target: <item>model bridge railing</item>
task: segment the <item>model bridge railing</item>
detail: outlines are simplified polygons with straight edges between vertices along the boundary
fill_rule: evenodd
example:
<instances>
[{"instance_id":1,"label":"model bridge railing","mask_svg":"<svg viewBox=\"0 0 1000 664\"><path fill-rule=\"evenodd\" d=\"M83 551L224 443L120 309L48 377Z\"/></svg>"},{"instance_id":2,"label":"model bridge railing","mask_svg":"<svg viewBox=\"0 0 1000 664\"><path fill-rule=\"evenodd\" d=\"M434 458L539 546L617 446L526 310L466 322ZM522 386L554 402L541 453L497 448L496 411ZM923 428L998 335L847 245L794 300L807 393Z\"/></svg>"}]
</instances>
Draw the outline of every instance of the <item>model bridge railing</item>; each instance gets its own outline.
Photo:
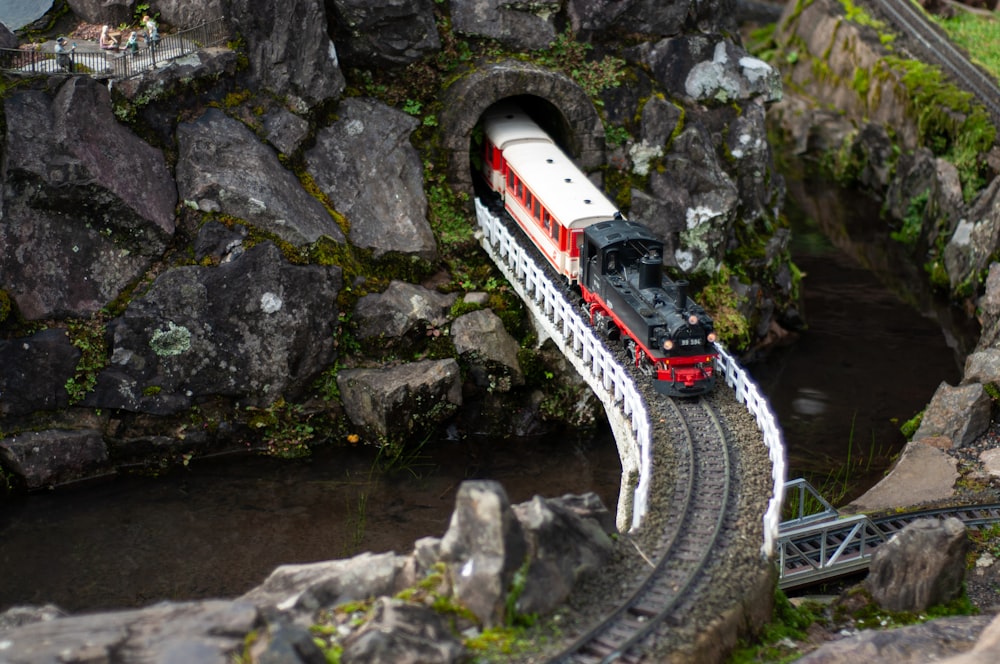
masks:
<instances>
[{"instance_id":1,"label":"model bridge railing","mask_svg":"<svg viewBox=\"0 0 1000 664\"><path fill-rule=\"evenodd\" d=\"M549 280L544 270L535 263L533 256L516 243L506 226L477 199L475 203L481 244L534 315L539 329L540 343L548 335L587 382L604 405L616 438L622 463L622 482L617 517L619 529L628 530L639 527L647 511L652 470L652 430L646 405L631 376L605 348L590 325L582 317L579 310L566 298L563 290ZM773 488L768 508L764 515L764 540L761 549L763 555L773 555L777 541L785 482L785 460L783 436L768 403L750 377L724 349L717 347L721 356L716 367L738 398L755 417L772 461Z\"/></svg>"},{"instance_id":2,"label":"model bridge railing","mask_svg":"<svg viewBox=\"0 0 1000 664\"><path fill-rule=\"evenodd\" d=\"M859 572L867 569L876 548L890 537L865 514L842 517L805 479L795 479L786 484L785 520L780 523L778 546L779 587L788 590Z\"/></svg>"},{"instance_id":3,"label":"model bridge railing","mask_svg":"<svg viewBox=\"0 0 1000 664\"><path fill-rule=\"evenodd\" d=\"M94 77L121 80L136 76L162 63L177 59L202 49L224 44L228 39L228 29L222 17L189 29L167 34L161 34L158 44L154 47L142 44L134 56L125 51L76 49L70 56L70 66L66 68L60 66L56 54L50 51L19 49L0 49L0 70L9 73L31 76L61 74L72 75L89 75Z\"/></svg>"}]
</instances>

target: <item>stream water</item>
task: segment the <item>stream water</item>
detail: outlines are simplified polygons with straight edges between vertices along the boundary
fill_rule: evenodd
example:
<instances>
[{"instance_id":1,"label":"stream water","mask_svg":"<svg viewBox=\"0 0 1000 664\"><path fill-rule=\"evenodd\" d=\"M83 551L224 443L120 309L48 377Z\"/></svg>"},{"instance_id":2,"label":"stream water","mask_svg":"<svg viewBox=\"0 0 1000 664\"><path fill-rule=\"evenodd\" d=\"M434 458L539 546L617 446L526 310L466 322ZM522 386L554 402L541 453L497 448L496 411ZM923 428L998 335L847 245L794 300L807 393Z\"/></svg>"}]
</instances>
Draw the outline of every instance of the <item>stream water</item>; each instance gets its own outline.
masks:
<instances>
[{"instance_id":1,"label":"stream water","mask_svg":"<svg viewBox=\"0 0 1000 664\"><path fill-rule=\"evenodd\" d=\"M157 479L127 477L88 487L30 495L0 506L0 611L17 604L50 602L71 611L137 607L157 601L236 596L259 584L276 565L347 557L364 550L407 552L417 538L444 534L459 483L468 477L501 480L512 501L593 490L614 510L618 494L620 465L610 432L601 430L577 436L507 441L476 440L431 442L390 477L378 473L372 449L319 450L309 460L290 462L261 457L198 459ZM777 349L749 368L769 398L785 432L791 477L806 475L833 498L848 499L875 484L904 442L898 425L922 410L941 381L957 382L962 361L975 342L976 328L929 292L919 271L894 254L876 203L818 182L789 180L789 212L794 224L794 260L805 273L803 311L810 327L794 344Z\"/></svg>"},{"instance_id":2,"label":"stream water","mask_svg":"<svg viewBox=\"0 0 1000 664\"><path fill-rule=\"evenodd\" d=\"M790 478L804 476L836 504L845 504L878 482L906 442L899 426L923 410L942 381L957 385L966 355L974 348L978 334L977 324L931 290L925 277L889 236L890 228L881 219L877 202L859 192L846 192L826 182L788 177L789 197L785 208L792 225L792 259L803 272L802 309L808 328L793 344L778 348L748 368L770 400L785 434Z\"/></svg>"},{"instance_id":3,"label":"stream water","mask_svg":"<svg viewBox=\"0 0 1000 664\"><path fill-rule=\"evenodd\" d=\"M612 511L616 506L621 468L612 434L604 429L583 434L543 439L442 441L428 443L388 475L380 473L372 448L318 449L310 459L290 462L257 455L198 460L158 478L124 477L92 486L30 495L0 509L0 612L13 605L53 603L69 611L138 607L164 599L178 600L236 596L261 583L277 565L346 558L362 551L408 553L419 537L444 535L452 511L457 487L465 478L500 480L512 503L525 501L537 494L548 496L595 491Z\"/></svg>"}]
</instances>

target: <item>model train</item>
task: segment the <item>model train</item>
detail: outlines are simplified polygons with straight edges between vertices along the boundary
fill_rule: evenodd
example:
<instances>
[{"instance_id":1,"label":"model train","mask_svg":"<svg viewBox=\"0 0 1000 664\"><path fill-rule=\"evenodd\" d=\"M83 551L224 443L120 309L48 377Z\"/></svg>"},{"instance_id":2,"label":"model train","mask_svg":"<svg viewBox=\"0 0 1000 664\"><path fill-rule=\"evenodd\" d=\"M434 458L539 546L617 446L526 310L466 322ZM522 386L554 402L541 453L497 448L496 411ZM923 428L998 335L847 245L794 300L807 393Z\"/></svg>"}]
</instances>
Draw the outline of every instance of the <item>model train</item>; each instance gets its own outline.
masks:
<instances>
[{"instance_id":1,"label":"model train","mask_svg":"<svg viewBox=\"0 0 1000 664\"><path fill-rule=\"evenodd\" d=\"M706 393L714 387L715 335L713 322L704 309L687 296L687 282L670 280L663 272L663 243L644 225L625 219L610 200L586 176L529 115L514 105L500 104L490 108L483 117L485 149L482 170L489 187L503 199L505 209L556 271L579 289L592 326L610 340L621 339L638 368L652 377L655 391L672 396L691 396Z\"/></svg>"}]
</instances>

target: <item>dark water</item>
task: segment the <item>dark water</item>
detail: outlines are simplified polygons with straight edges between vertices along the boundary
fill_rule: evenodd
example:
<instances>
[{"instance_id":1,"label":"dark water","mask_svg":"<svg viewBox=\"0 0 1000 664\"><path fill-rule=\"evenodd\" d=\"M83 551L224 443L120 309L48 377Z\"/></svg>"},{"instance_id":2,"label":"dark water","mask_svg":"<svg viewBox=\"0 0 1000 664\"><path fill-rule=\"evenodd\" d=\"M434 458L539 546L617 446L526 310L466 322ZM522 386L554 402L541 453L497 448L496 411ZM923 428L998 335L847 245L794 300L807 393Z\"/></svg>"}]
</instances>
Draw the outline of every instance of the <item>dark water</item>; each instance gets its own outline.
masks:
<instances>
[{"instance_id":1,"label":"dark water","mask_svg":"<svg viewBox=\"0 0 1000 664\"><path fill-rule=\"evenodd\" d=\"M802 308L808 328L793 345L777 349L762 363L749 367L771 402L784 431L788 451L789 477L805 476L842 504L876 484L906 442L898 427L924 409L941 381L958 384L965 355L972 350L977 334L976 325L954 307L933 294L920 270L889 238L889 227L880 219L878 203L859 193L845 191L822 182L789 181L788 213L793 226L792 258L804 273Z\"/></svg>"},{"instance_id":2,"label":"dark water","mask_svg":"<svg viewBox=\"0 0 1000 664\"><path fill-rule=\"evenodd\" d=\"M310 562L348 557L362 551L408 553L417 538L445 534L458 485L467 477L501 480L512 502L528 501L535 494L551 496L595 490L612 511L618 500L620 464L611 432L600 430L587 435L511 441L444 441L425 445L418 455L387 478L373 469L373 450L319 450L310 460L297 463L256 456L195 461L162 478L123 478L91 487L32 495L0 508L0 611L18 604L52 603L71 611L135 607L166 599L178 600L236 596L259 584L278 564Z\"/></svg>"}]
</instances>

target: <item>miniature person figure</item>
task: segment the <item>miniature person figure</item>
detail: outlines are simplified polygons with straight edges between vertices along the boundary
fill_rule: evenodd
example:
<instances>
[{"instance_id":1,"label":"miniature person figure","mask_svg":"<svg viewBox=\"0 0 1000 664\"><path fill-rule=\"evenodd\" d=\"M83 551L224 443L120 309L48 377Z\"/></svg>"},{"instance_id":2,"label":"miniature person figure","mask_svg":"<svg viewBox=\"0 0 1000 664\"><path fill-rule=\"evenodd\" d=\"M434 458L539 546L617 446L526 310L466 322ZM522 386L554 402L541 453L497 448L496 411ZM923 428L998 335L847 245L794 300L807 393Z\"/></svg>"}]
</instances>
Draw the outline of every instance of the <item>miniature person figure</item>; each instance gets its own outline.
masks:
<instances>
[{"instance_id":1,"label":"miniature person figure","mask_svg":"<svg viewBox=\"0 0 1000 664\"><path fill-rule=\"evenodd\" d=\"M148 15L144 15L142 18L142 24L144 28L144 41L151 49L156 47L160 39L158 31L158 26L154 20Z\"/></svg>"},{"instance_id":2,"label":"miniature person figure","mask_svg":"<svg viewBox=\"0 0 1000 664\"><path fill-rule=\"evenodd\" d=\"M71 48L67 48L67 41L65 37L60 36L56 41L55 50L57 65L66 71L71 72L73 67L72 54L75 50L76 46L74 42Z\"/></svg>"},{"instance_id":3,"label":"miniature person figure","mask_svg":"<svg viewBox=\"0 0 1000 664\"><path fill-rule=\"evenodd\" d=\"M125 45L125 51L129 54L135 56L138 52L138 45L136 32L132 31Z\"/></svg>"},{"instance_id":4,"label":"miniature person figure","mask_svg":"<svg viewBox=\"0 0 1000 664\"><path fill-rule=\"evenodd\" d=\"M105 50L112 49L116 50L119 45L118 39L111 35L109 31L109 25L103 25L99 40L99 44L100 48Z\"/></svg>"}]
</instances>

